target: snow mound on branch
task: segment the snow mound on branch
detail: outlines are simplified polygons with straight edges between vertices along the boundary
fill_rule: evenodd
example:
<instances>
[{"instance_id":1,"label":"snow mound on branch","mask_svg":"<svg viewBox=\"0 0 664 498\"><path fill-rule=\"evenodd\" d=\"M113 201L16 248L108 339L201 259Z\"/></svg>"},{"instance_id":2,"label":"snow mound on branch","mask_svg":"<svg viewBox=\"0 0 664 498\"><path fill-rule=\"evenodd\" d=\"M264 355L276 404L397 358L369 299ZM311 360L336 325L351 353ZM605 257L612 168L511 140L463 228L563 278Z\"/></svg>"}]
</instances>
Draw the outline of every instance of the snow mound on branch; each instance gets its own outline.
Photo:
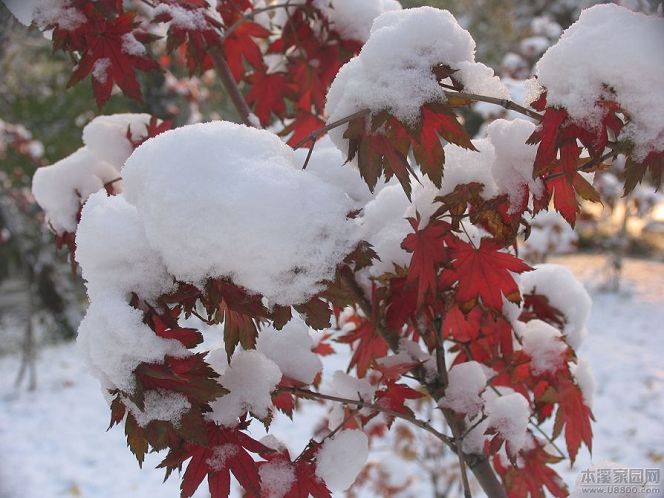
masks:
<instances>
[{"instance_id":1,"label":"snow mound on branch","mask_svg":"<svg viewBox=\"0 0 664 498\"><path fill-rule=\"evenodd\" d=\"M365 42L369 38L371 27L375 19L383 13L388 11L401 10L401 4L396 0L363 0L359 2L356 0L315 0L314 5L323 13L330 23L332 28L340 34L344 39L354 40Z\"/></svg>"},{"instance_id":2,"label":"snow mound on branch","mask_svg":"<svg viewBox=\"0 0 664 498\"><path fill-rule=\"evenodd\" d=\"M566 322L563 329L563 333L567 342L573 349L577 350L586 334L586 324L589 317L592 302L589 294L568 268L561 265L551 264L536 265L533 271L524 273L519 276L519 283L522 295L533 294L545 296L551 305L563 314Z\"/></svg>"},{"instance_id":3,"label":"snow mound on branch","mask_svg":"<svg viewBox=\"0 0 664 498\"><path fill-rule=\"evenodd\" d=\"M97 159L108 162L120 170L134 149L127 135L129 133L132 140L137 141L146 136L147 128L151 117L147 114L122 113L118 114L98 116L89 122L83 129L82 138L83 142Z\"/></svg>"},{"instance_id":4,"label":"snow mound on branch","mask_svg":"<svg viewBox=\"0 0 664 498\"><path fill-rule=\"evenodd\" d=\"M323 367L320 357L311 351L315 344L309 334L309 327L300 319L294 318L279 331L271 327L262 328L257 339L256 349L277 364L284 376L306 384L311 384Z\"/></svg>"},{"instance_id":5,"label":"snow mound on branch","mask_svg":"<svg viewBox=\"0 0 664 498\"><path fill-rule=\"evenodd\" d=\"M105 296L99 295L91 302L78 330L77 344L90 370L98 379L104 389L119 389L125 392L132 392L135 386L133 371L141 363L161 363L166 355L177 357L186 355L187 351L178 340L160 338L143 321L143 313L129 306L124 295L109 291Z\"/></svg>"},{"instance_id":6,"label":"snow mound on branch","mask_svg":"<svg viewBox=\"0 0 664 498\"><path fill-rule=\"evenodd\" d=\"M624 7L609 4L595 6L582 12L578 21L565 31L556 45L550 47L537 64L536 71L539 83L547 90L547 101L549 106L564 107L573 119L588 125L599 125L600 109L594 104L601 99L618 102L631 121L622 132L622 137L631 139L636 146L634 151L638 160L643 159L650 150L664 150L664 121L661 110L664 106L664 65L656 54L664 45L664 18L632 12Z\"/></svg>"},{"instance_id":7,"label":"snow mound on branch","mask_svg":"<svg viewBox=\"0 0 664 498\"><path fill-rule=\"evenodd\" d=\"M427 7L385 12L374 21L370 36L359 55L342 67L331 86L327 96L326 112L331 123L368 107L374 114L386 109L404 123L415 124L419 119L421 106L428 102L439 102L445 100L444 94L432 70L436 65L445 64L458 71L453 76L463 83L466 91L503 98L508 98L508 91L493 74L492 70L474 60L475 43L470 34L462 28L448 11ZM345 150L342 129L331 130L331 138L340 149Z\"/></svg>"},{"instance_id":8,"label":"snow mound on branch","mask_svg":"<svg viewBox=\"0 0 664 498\"><path fill-rule=\"evenodd\" d=\"M91 194L104 188L105 184L112 182L114 192L121 192L122 184L119 180L124 163L132 152L133 147L127 136L127 131L131 126L131 138L136 141L145 136L146 128L151 116L145 114L120 114L95 117L83 130L83 141L85 145L69 156L49 166L39 168L33 177L32 190L36 200L46 213L48 221L56 232L74 232L76 228L78 210Z\"/></svg>"},{"instance_id":9,"label":"snow mound on branch","mask_svg":"<svg viewBox=\"0 0 664 498\"><path fill-rule=\"evenodd\" d=\"M528 203L528 190L538 196L542 194L544 186L540 178L533 179L533 166L537 150L537 146L525 144L527 140L535 130L535 126L532 122L521 119L508 120L499 119L492 122L487 129L487 136L494 148L495 156L491 168L491 172L499 191L509 196L511 208L515 209Z\"/></svg>"},{"instance_id":10,"label":"snow mound on branch","mask_svg":"<svg viewBox=\"0 0 664 498\"><path fill-rule=\"evenodd\" d=\"M374 197L356 168L346 164L346 160L342 153L332 142L327 134L316 143L309 163L306 170L322 180L338 187L345 192L350 199L354 208L361 208ZM304 164L308 153L308 148L302 148L295 151L298 164ZM379 183L374 190L376 194L384 185Z\"/></svg>"},{"instance_id":11,"label":"snow mound on branch","mask_svg":"<svg viewBox=\"0 0 664 498\"><path fill-rule=\"evenodd\" d=\"M564 364L564 354L567 348L562 339L560 331L547 323L536 319L528 322L519 326L518 331L522 337L523 349L531 358L531 366L534 374L538 375L545 372L554 372Z\"/></svg>"},{"instance_id":12,"label":"snow mound on branch","mask_svg":"<svg viewBox=\"0 0 664 498\"><path fill-rule=\"evenodd\" d=\"M212 122L187 126L164 133L148 141L136 150L128 160L124 171L126 199L135 205L143 222L150 245L161 254L170 273L180 280L199 283L210 276L231 278L233 282L278 304L295 304L303 302L323 288L322 281L333 277L336 266L358 241L354 223L345 216L352 208L350 202L340 189L301 169L291 149L272 133L226 122Z\"/></svg>"},{"instance_id":13,"label":"snow mound on branch","mask_svg":"<svg viewBox=\"0 0 664 498\"><path fill-rule=\"evenodd\" d=\"M488 426L494 428L509 445L511 454L516 455L520 449L526 448L530 441L528 437L528 423L531 412L528 401L524 396L519 393L514 392L502 395L497 395L491 391L487 391L485 394L486 401L485 410L487 417Z\"/></svg>"},{"instance_id":14,"label":"snow mound on branch","mask_svg":"<svg viewBox=\"0 0 664 498\"><path fill-rule=\"evenodd\" d=\"M405 214L410 205L400 185L390 185L381 190L372 201L364 207L363 214L359 221L362 233L362 239L370 243L380 258L367 270L372 276L379 276L386 272L394 271L394 264L407 266L411 255L401 248L401 243L408 233L413 230L405 218Z\"/></svg>"},{"instance_id":15,"label":"snow mound on branch","mask_svg":"<svg viewBox=\"0 0 664 498\"><path fill-rule=\"evenodd\" d=\"M489 139L480 139L473 142L477 151L468 150L450 143L444 147L446 158L443 181L438 195L446 195L452 193L459 186L474 183L478 183L482 185L481 197L488 200L498 195L499 191L492 173L492 166L495 160L495 150Z\"/></svg>"},{"instance_id":16,"label":"snow mound on branch","mask_svg":"<svg viewBox=\"0 0 664 498\"><path fill-rule=\"evenodd\" d=\"M322 479L332 491L343 491L350 487L366 462L368 457L368 439L365 433L359 430L343 430L323 443L316 457L316 475Z\"/></svg>"},{"instance_id":17,"label":"snow mound on branch","mask_svg":"<svg viewBox=\"0 0 664 498\"><path fill-rule=\"evenodd\" d=\"M212 411L209 415L210 420L226 426L235 426L238 422L238 418L249 411L261 419L266 419L272 406L271 393L281 380L282 374L277 364L258 351L253 350L249 351L237 350L233 356L228 367L220 378L219 383L230 392L210 404Z\"/></svg>"},{"instance_id":18,"label":"snow mound on branch","mask_svg":"<svg viewBox=\"0 0 664 498\"><path fill-rule=\"evenodd\" d=\"M129 298L129 293L136 292L142 299L151 300L171 289L173 285L173 279L169 276L159 255L149 246L142 224L135 207L126 202L123 196L107 196L105 192L97 192L90 197L84 207L76 235L77 245L75 256L81 267L90 299L94 300L99 296L103 296L108 289L117 289Z\"/></svg>"},{"instance_id":19,"label":"snow mound on branch","mask_svg":"<svg viewBox=\"0 0 664 498\"><path fill-rule=\"evenodd\" d=\"M87 147L82 147L69 156L49 166L37 169L33 177L32 186L32 191L38 203L46 213L47 220L56 232L74 232L76 228L77 215L81 204L93 193L103 189L105 183L117 178L117 170L113 165L103 161L99 161L94 158Z\"/></svg>"},{"instance_id":20,"label":"snow mound on branch","mask_svg":"<svg viewBox=\"0 0 664 498\"><path fill-rule=\"evenodd\" d=\"M445 391L445 395L439 402L439 406L450 409L458 413L467 415L472 418L479 412L484 404L481 395L486 386L487 380L483 366L477 362L473 361L457 364L451 368L448 375L448 385Z\"/></svg>"}]
</instances>

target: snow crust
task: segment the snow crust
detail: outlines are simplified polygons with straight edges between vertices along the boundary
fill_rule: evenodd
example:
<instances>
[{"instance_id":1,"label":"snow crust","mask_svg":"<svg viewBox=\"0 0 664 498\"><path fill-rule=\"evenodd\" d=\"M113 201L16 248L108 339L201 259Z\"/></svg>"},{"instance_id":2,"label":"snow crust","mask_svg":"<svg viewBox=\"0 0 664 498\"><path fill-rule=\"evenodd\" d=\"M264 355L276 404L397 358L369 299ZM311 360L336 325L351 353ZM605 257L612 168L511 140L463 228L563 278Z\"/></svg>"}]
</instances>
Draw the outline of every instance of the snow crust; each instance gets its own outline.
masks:
<instances>
[{"instance_id":1,"label":"snow crust","mask_svg":"<svg viewBox=\"0 0 664 498\"><path fill-rule=\"evenodd\" d=\"M600 108L594 104L602 98L618 102L631 121L621 133L621 138L628 138L634 142L636 160L643 159L650 150L664 151L664 119L660 110L664 107L664 68L659 50L664 44L664 18L636 13L618 5L609 4L595 6L583 11L577 21L563 33L557 44L549 48L537 64L536 71L539 83L547 90L547 103L552 106L564 107L573 119L589 125L598 125Z\"/></svg>"},{"instance_id":2,"label":"snow crust","mask_svg":"<svg viewBox=\"0 0 664 498\"><path fill-rule=\"evenodd\" d=\"M439 406L450 409L460 414L464 414L473 417L481 410L484 404L481 394L485 389L487 381L483 366L477 362L473 361L467 362L455 365L451 368L448 374L448 385L445 391L445 395L439 402Z\"/></svg>"},{"instance_id":3,"label":"snow crust","mask_svg":"<svg viewBox=\"0 0 664 498\"><path fill-rule=\"evenodd\" d=\"M474 60L475 43L470 34L462 28L448 11L426 7L385 12L374 21L369 38L358 55L342 67L331 86L327 96L326 111L331 122L368 108L373 113L387 110L403 122L414 124L419 120L421 106L428 102L438 102L446 100L432 69L435 65L444 64L458 70L453 76L463 83L466 91L504 98L508 97L508 91L493 74L492 70ZM346 149L342 129L331 130L332 141L342 150Z\"/></svg>"},{"instance_id":4,"label":"snow crust","mask_svg":"<svg viewBox=\"0 0 664 498\"><path fill-rule=\"evenodd\" d=\"M309 333L309 328L302 319L294 318L279 331L271 327L262 328L257 339L256 349L277 364L283 375L304 384L311 384L323 367L320 357L311 351L315 344Z\"/></svg>"},{"instance_id":5,"label":"snow crust","mask_svg":"<svg viewBox=\"0 0 664 498\"><path fill-rule=\"evenodd\" d=\"M375 19L384 12L395 10L401 10L401 4L396 0L364 0L360 2L356 0L314 0L314 5L323 13L330 23L333 29L339 33L345 39L354 40L365 42L369 38L371 27Z\"/></svg>"},{"instance_id":6,"label":"snow crust","mask_svg":"<svg viewBox=\"0 0 664 498\"><path fill-rule=\"evenodd\" d=\"M144 143L128 160L124 171L126 199L136 206L150 245L161 254L170 273L180 280L199 283L210 276L231 278L235 283L278 304L295 304L303 302L323 288L322 281L332 278L336 266L352 248L358 239L354 223L346 218L351 205L343 191L301 168L295 161L293 151L270 132L225 122L212 122L186 126L162 134Z\"/></svg>"},{"instance_id":7,"label":"snow crust","mask_svg":"<svg viewBox=\"0 0 664 498\"><path fill-rule=\"evenodd\" d=\"M343 491L350 487L366 462L368 457L368 439L365 433L359 430L343 430L331 438L325 440L316 456L316 475L322 479L332 491Z\"/></svg>"},{"instance_id":8,"label":"snow crust","mask_svg":"<svg viewBox=\"0 0 664 498\"><path fill-rule=\"evenodd\" d=\"M237 350L234 354L228 367L220 378L219 383L231 392L210 403L212 412L208 415L210 419L222 425L229 426L235 426L238 422L238 418L248 411L262 419L268 416L272 403L270 394L281 380L282 374L277 365L260 352L253 350L248 351Z\"/></svg>"},{"instance_id":9,"label":"snow crust","mask_svg":"<svg viewBox=\"0 0 664 498\"><path fill-rule=\"evenodd\" d=\"M590 312L592 302L589 294L568 268L560 265L552 264L543 264L535 266L534 270L520 275L519 285L523 294L538 294L547 297L550 305L559 310L564 315L566 322L563 329L563 333L568 344L577 350L587 332L586 325Z\"/></svg>"}]
</instances>

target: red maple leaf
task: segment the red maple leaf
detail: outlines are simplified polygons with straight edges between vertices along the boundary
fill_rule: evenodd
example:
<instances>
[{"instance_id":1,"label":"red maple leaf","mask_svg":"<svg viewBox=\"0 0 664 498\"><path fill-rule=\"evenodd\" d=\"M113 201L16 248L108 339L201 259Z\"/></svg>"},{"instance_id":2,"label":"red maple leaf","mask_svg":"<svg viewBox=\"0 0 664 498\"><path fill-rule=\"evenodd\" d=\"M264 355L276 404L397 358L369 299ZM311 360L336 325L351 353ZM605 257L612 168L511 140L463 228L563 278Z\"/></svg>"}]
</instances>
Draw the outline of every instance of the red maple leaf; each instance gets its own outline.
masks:
<instances>
[{"instance_id":1,"label":"red maple leaf","mask_svg":"<svg viewBox=\"0 0 664 498\"><path fill-rule=\"evenodd\" d=\"M167 469L167 476L175 469L180 467L186 460L191 459L184 473L181 485L181 498L190 498L198 488L203 480L207 475L210 494L212 498L227 498L230 493L230 478L231 472L242 487L252 496L259 496L259 478L257 464L249 453L268 455L273 451L236 428L231 429L220 427L210 423L207 428L209 443L205 446L189 443L180 448L171 450L158 467Z\"/></svg>"},{"instance_id":2,"label":"red maple leaf","mask_svg":"<svg viewBox=\"0 0 664 498\"><path fill-rule=\"evenodd\" d=\"M478 307L474 307L468 314L464 314L458 306L453 306L446 314L442 325L441 334L443 339L453 338L458 341L465 342L470 342L474 340L479 336L480 330L480 324L482 316L482 312Z\"/></svg>"},{"instance_id":3,"label":"red maple leaf","mask_svg":"<svg viewBox=\"0 0 664 498\"><path fill-rule=\"evenodd\" d=\"M441 141L441 137L449 142L467 149L476 150L472 143L468 134L464 128L459 122L457 117L450 107L444 104L436 103L430 103L421 107L421 123L410 133L413 140L412 146L415 159L420 166L422 172L426 174L436 186L441 187L443 168L445 160L444 150Z\"/></svg>"},{"instance_id":4,"label":"red maple leaf","mask_svg":"<svg viewBox=\"0 0 664 498\"><path fill-rule=\"evenodd\" d=\"M377 405L395 412L403 414L412 415L412 411L404 404L407 399L417 399L422 398L423 394L404 384L401 384L394 381L389 381L384 388L376 392L376 403ZM391 421L387 424L391 426Z\"/></svg>"},{"instance_id":5,"label":"red maple leaf","mask_svg":"<svg viewBox=\"0 0 664 498\"><path fill-rule=\"evenodd\" d=\"M431 220L422 230L418 229L420 222L419 218L408 218L409 222L414 231L405 238L401 245L404 250L412 253L408 274L408 282L418 282L418 305L422 304L428 292L436 292L436 278L438 265L446 260L448 256L444 241L450 232L451 226L446 222L438 220Z\"/></svg>"},{"instance_id":6,"label":"red maple leaf","mask_svg":"<svg viewBox=\"0 0 664 498\"><path fill-rule=\"evenodd\" d=\"M127 50L127 37L133 37L133 43L138 43L141 38L145 39L144 33L135 30L136 26L133 13L127 13L112 19L108 19L99 15L94 15L88 18L88 22L79 28L80 46L76 47L81 54L81 58L70 78L69 85L75 84L90 74L93 73L92 84L97 104L101 107L107 101L111 94L113 83L117 84L125 95L140 101L142 98L139 84L135 74L136 70L148 71L159 69L159 64L145 54L135 49ZM84 11L89 14L90 9Z\"/></svg>"},{"instance_id":7,"label":"red maple leaf","mask_svg":"<svg viewBox=\"0 0 664 498\"><path fill-rule=\"evenodd\" d=\"M279 134L281 136L286 136L291 135L288 141L288 144L293 147L297 146L314 131L324 126L326 122L314 114L300 112L294 116L293 122L283 129ZM317 140L322 137L322 135L314 139Z\"/></svg>"},{"instance_id":8,"label":"red maple leaf","mask_svg":"<svg viewBox=\"0 0 664 498\"><path fill-rule=\"evenodd\" d=\"M376 329L375 325L370 321L365 318L355 315L348 320L356 324L356 328L350 331L337 339L337 342L349 344L354 351L349 364L349 368L356 368L358 377L364 377L367 371L374 361L387 355L388 351L388 345Z\"/></svg>"},{"instance_id":9,"label":"red maple leaf","mask_svg":"<svg viewBox=\"0 0 664 498\"><path fill-rule=\"evenodd\" d=\"M530 494L530 498L541 498L545 496L543 488L547 488L552 495L557 498L564 498L568 496L568 491L564 482L560 477L550 466L560 461L560 457L550 455L537 442L535 447L522 456L519 467L504 464L501 455L494 455L493 460L493 466L501 477L507 490L508 498L527 498Z\"/></svg>"},{"instance_id":10,"label":"red maple leaf","mask_svg":"<svg viewBox=\"0 0 664 498\"><path fill-rule=\"evenodd\" d=\"M258 24L253 22L243 22L234 29L230 35L225 37L223 42L225 55L229 66L234 77L237 81L241 80L245 73L244 62L245 61L255 68L260 70L263 65L263 58L261 50L254 38L267 39L270 35L270 31Z\"/></svg>"},{"instance_id":11,"label":"red maple leaf","mask_svg":"<svg viewBox=\"0 0 664 498\"><path fill-rule=\"evenodd\" d=\"M448 286L454 282L458 282L456 297L458 303L464 305L475 302L479 297L484 305L498 310L502 310L502 295L512 302L519 303L521 298L518 286L510 272L520 273L532 269L525 263L516 257L501 251L499 246L489 239L483 238L478 249L461 240L455 239L451 245L452 269L443 271L441 281L444 286Z\"/></svg>"},{"instance_id":12,"label":"red maple leaf","mask_svg":"<svg viewBox=\"0 0 664 498\"><path fill-rule=\"evenodd\" d=\"M592 448L592 431L591 422L593 418L591 411L586 405L581 391L578 385L568 378L562 377L557 380L555 400L558 404L554 425L553 437L556 437L564 430L565 439L570 459L573 463L580 447L584 442L590 451Z\"/></svg>"},{"instance_id":13,"label":"red maple leaf","mask_svg":"<svg viewBox=\"0 0 664 498\"><path fill-rule=\"evenodd\" d=\"M292 91L288 81L287 76L283 73L275 73L271 74L261 71L256 71L245 79L250 86L250 89L245 96L247 103L253 107L253 111L260 120L261 124L265 126L269 124L273 113L279 117L284 117L286 110L286 104L285 100Z\"/></svg>"}]
</instances>

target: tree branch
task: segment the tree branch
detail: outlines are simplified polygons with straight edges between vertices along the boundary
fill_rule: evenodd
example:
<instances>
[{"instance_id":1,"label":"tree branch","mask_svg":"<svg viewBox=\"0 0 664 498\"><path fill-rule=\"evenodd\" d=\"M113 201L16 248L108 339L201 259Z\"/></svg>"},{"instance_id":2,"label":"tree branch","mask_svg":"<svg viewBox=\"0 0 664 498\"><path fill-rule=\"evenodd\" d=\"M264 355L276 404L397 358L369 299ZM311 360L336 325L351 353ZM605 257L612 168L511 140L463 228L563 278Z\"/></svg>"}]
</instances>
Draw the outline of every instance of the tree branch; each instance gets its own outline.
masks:
<instances>
[{"instance_id":1,"label":"tree branch","mask_svg":"<svg viewBox=\"0 0 664 498\"><path fill-rule=\"evenodd\" d=\"M219 75L223 85L237 110L244 124L251 127L259 127L255 121L251 119L252 113L237 84L223 53L219 47L214 47L208 50L214 65Z\"/></svg>"},{"instance_id":2,"label":"tree branch","mask_svg":"<svg viewBox=\"0 0 664 498\"><path fill-rule=\"evenodd\" d=\"M363 109L346 117L329 124L325 126L315 130L298 142L293 148L296 149L300 148L310 141L314 141L322 135L335 128L351 121L357 118L366 115L371 111L368 109Z\"/></svg>"},{"instance_id":3,"label":"tree branch","mask_svg":"<svg viewBox=\"0 0 664 498\"><path fill-rule=\"evenodd\" d=\"M443 90L443 92L447 98L457 98L469 100L477 102L482 102L491 103L502 107L506 109L515 111L525 115L539 122L543 119L542 115L534 111L507 99L501 99L493 97L457 91Z\"/></svg>"},{"instance_id":4,"label":"tree branch","mask_svg":"<svg viewBox=\"0 0 664 498\"><path fill-rule=\"evenodd\" d=\"M471 469L481 487L489 498L507 498L506 492L494 471L487 457L483 454L473 454L463 453L463 458L467 467ZM445 387L438 378L427 382L427 371L419 364L411 372L421 385L425 387L436 403L443 397ZM347 270L342 272L341 276L352 292L361 309L368 318L373 316L372 306L351 272ZM375 323L377 331L386 341L393 352L398 353L400 336L398 332L389 330L383 323ZM446 410L442 410L447 422L453 432L459 435L464 434L465 430L463 422L458 420L453 412ZM456 452L456 444L452 449Z\"/></svg>"},{"instance_id":5,"label":"tree branch","mask_svg":"<svg viewBox=\"0 0 664 498\"><path fill-rule=\"evenodd\" d=\"M256 9L244 15L228 28L224 33L224 38L230 35L241 25L245 22L254 18L256 15L267 11L274 10L281 8L286 8L294 6L288 0L287 2L279 4L270 5Z\"/></svg>"},{"instance_id":6,"label":"tree branch","mask_svg":"<svg viewBox=\"0 0 664 498\"><path fill-rule=\"evenodd\" d=\"M355 400L319 393L296 387L282 388L281 390L303 398L317 400L326 400L364 408L368 408L392 417L402 419L430 433L454 450L455 444L452 439L438 431L428 423L413 416L376 405L376 404L360 400Z\"/></svg>"}]
</instances>

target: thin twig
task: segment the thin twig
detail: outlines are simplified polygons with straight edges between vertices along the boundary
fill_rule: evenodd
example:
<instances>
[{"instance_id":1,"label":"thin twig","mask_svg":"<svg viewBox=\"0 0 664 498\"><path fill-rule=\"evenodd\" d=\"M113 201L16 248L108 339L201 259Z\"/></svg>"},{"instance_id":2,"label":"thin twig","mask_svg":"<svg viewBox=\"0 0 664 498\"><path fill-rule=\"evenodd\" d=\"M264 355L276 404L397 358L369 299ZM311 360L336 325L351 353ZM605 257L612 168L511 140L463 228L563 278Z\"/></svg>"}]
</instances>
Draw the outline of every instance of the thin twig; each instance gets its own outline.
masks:
<instances>
[{"instance_id":1,"label":"thin twig","mask_svg":"<svg viewBox=\"0 0 664 498\"><path fill-rule=\"evenodd\" d=\"M443 90L443 92L447 98L457 98L475 101L490 103L500 106L506 109L515 111L525 115L539 122L544 118L541 114L518 104L510 100L464 92L447 90Z\"/></svg>"},{"instance_id":2,"label":"thin twig","mask_svg":"<svg viewBox=\"0 0 664 498\"><path fill-rule=\"evenodd\" d=\"M366 115L371 111L368 109L364 109L345 117L333 122L325 126L315 130L298 142L293 148L298 149L306 144L311 141L315 141L319 137L323 135L332 129L347 123L357 118Z\"/></svg>"},{"instance_id":3,"label":"thin twig","mask_svg":"<svg viewBox=\"0 0 664 498\"><path fill-rule=\"evenodd\" d=\"M402 419L430 433L454 450L454 443L452 439L438 431L428 423L408 414L399 412L368 402L361 400L355 400L319 393L295 387L283 388L281 390L303 398L324 400L336 402L348 405L352 405L373 410L395 418Z\"/></svg>"},{"instance_id":4,"label":"thin twig","mask_svg":"<svg viewBox=\"0 0 664 498\"><path fill-rule=\"evenodd\" d=\"M228 28L224 33L224 38L229 36L241 25L249 20L253 19L256 15L267 11L274 10L281 8L287 8L293 6L290 1L285 3L280 4L276 4L263 7L256 9L244 15Z\"/></svg>"},{"instance_id":5,"label":"thin twig","mask_svg":"<svg viewBox=\"0 0 664 498\"><path fill-rule=\"evenodd\" d=\"M255 122L251 118L252 113L237 84L229 66L221 49L217 47L213 47L208 50L216 69L225 88L240 116L244 124L251 127L257 127Z\"/></svg>"},{"instance_id":6,"label":"thin twig","mask_svg":"<svg viewBox=\"0 0 664 498\"><path fill-rule=\"evenodd\" d=\"M581 165L576 171L583 172L589 172L593 167L598 165L610 158L619 154L614 150L610 150L610 151L599 157L590 160ZM565 175L564 171L545 176L543 179L544 181L548 181Z\"/></svg>"}]
</instances>

